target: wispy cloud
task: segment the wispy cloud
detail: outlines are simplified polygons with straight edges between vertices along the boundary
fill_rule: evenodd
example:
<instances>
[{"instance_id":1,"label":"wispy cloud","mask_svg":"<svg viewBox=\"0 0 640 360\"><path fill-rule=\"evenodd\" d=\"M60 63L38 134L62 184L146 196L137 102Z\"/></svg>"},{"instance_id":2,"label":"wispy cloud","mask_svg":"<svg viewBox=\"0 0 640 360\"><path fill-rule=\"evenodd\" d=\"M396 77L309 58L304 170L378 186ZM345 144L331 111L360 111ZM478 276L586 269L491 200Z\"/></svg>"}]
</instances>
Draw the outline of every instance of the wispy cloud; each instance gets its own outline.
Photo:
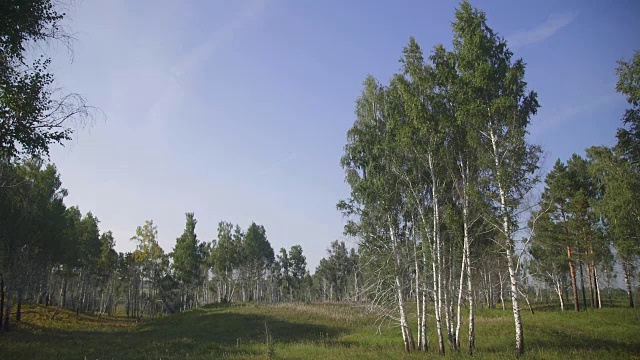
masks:
<instances>
[{"instance_id":1,"label":"wispy cloud","mask_svg":"<svg viewBox=\"0 0 640 360\"><path fill-rule=\"evenodd\" d=\"M538 117L539 120L533 122L531 130L531 135L539 135L550 129L554 129L567 123L575 119L584 114L590 113L607 106L613 103L616 99L616 95L601 95L603 96L592 97L581 103L571 105L567 105L553 109L545 110L543 108Z\"/></svg>"},{"instance_id":2,"label":"wispy cloud","mask_svg":"<svg viewBox=\"0 0 640 360\"><path fill-rule=\"evenodd\" d=\"M535 43L544 41L552 36L557 32L571 23L577 18L578 12L576 11L569 11L571 12L554 13L549 16L545 22L533 28L523 31L517 32L508 37L508 42L511 47L520 47Z\"/></svg>"},{"instance_id":3,"label":"wispy cloud","mask_svg":"<svg viewBox=\"0 0 640 360\"><path fill-rule=\"evenodd\" d=\"M179 78L191 72L199 67L207 59L211 56L216 49L233 39L235 33L245 26L256 16L264 10L265 0L255 0L247 3L247 5L242 9L230 20L214 32L203 42L192 50L178 61L172 69L172 75Z\"/></svg>"},{"instance_id":4,"label":"wispy cloud","mask_svg":"<svg viewBox=\"0 0 640 360\"><path fill-rule=\"evenodd\" d=\"M165 81L165 85L162 90L157 99L149 109L148 114L148 120L158 124L158 122L162 123L167 121L166 115L176 110L180 105L187 89L185 89L185 80L191 77L197 69L203 66L208 59L212 56L215 51L233 39L237 32L248 25L252 19L262 12L265 4L265 0L254 0L249 2L237 13L232 16L232 18L210 34L205 41L196 46L183 56L178 59L169 70Z\"/></svg>"},{"instance_id":5,"label":"wispy cloud","mask_svg":"<svg viewBox=\"0 0 640 360\"><path fill-rule=\"evenodd\" d=\"M293 151L294 152L291 152L286 156L278 160L277 160L270 165L267 166L260 174L260 176L265 176L276 170L277 170L277 168L288 162L295 160L298 156L297 152Z\"/></svg>"}]
</instances>

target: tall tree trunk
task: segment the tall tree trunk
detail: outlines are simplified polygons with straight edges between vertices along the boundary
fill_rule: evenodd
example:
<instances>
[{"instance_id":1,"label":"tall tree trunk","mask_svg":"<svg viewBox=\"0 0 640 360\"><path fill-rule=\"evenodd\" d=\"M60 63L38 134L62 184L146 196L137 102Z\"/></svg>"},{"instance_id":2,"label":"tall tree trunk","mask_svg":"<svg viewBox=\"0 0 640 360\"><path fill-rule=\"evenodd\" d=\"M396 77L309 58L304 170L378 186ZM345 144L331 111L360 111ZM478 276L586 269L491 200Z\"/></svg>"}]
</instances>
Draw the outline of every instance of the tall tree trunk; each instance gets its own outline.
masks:
<instances>
[{"instance_id":1,"label":"tall tree trunk","mask_svg":"<svg viewBox=\"0 0 640 360\"><path fill-rule=\"evenodd\" d=\"M3 329L3 322L4 316L3 318L4 313L5 295L5 287L4 276L1 272L0 275L0 331L4 330Z\"/></svg>"},{"instance_id":2,"label":"tall tree trunk","mask_svg":"<svg viewBox=\"0 0 640 360\"><path fill-rule=\"evenodd\" d=\"M51 268L51 269L48 273L47 288L45 298L45 306L48 306L52 304L51 301L51 294L52 280L53 268Z\"/></svg>"},{"instance_id":3,"label":"tall tree trunk","mask_svg":"<svg viewBox=\"0 0 640 360\"><path fill-rule=\"evenodd\" d=\"M504 285L504 280L501 271L498 271L500 286L500 298L502 309L504 312L506 309L504 299L504 288L503 283Z\"/></svg>"},{"instance_id":4,"label":"tall tree trunk","mask_svg":"<svg viewBox=\"0 0 640 360\"><path fill-rule=\"evenodd\" d=\"M569 263L571 279L572 284L573 296L575 311L578 312L580 311L580 307L579 302L576 275L574 262L572 260L572 251L570 246L568 244L567 249L567 254L569 259Z\"/></svg>"},{"instance_id":5,"label":"tall tree trunk","mask_svg":"<svg viewBox=\"0 0 640 360\"><path fill-rule=\"evenodd\" d=\"M472 275L471 260L470 249L471 241L468 229L468 212L463 210L467 219L464 223L465 248L466 256L467 287L467 294L469 305L469 327L468 346L469 354L472 355L475 344L475 330L474 307L474 302L472 282Z\"/></svg>"},{"instance_id":6,"label":"tall tree trunk","mask_svg":"<svg viewBox=\"0 0 640 360\"><path fill-rule=\"evenodd\" d=\"M9 326L10 317L11 301L11 290L10 281L6 281L6 285L5 283L6 288L5 292L6 296L5 308L4 319L0 319L0 321L3 321L3 327L4 331L9 331L10 327Z\"/></svg>"},{"instance_id":7,"label":"tall tree trunk","mask_svg":"<svg viewBox=\"0 0 640 360\"><path fill-rule=\"evenodd\" d=\"M429 152L428 157L429 168L431 173L432 186L431 187L432 191L433 211L433 240L435 248L432 252L432 256L435 256L433 268L434 274L434 290L436 294L435 309L435 313L438 341L439 339L439 353L443 355L445 354L445 349L444 340L442 332L442 309L443 305L442 300L442 274L443 268L441 248L442 248L440 236L439 185L435 176L436 171L433 161L433 156Z\"/></svg>"},{"instance_id":8,"label":"tall tree trunk","mask_svg":"<svg viewBox=\"0 0 640 360\"><path fill-rule=\"evenodd\" d=\"M447 338L451 348L455 350L455 343L453 325L453 321L451 311L452 311L451 307L450 296L451 291L450 287L451 281L446 277L450 276L451 272L447 272L449 273L444 275L444 282L446 287L443 290L443 299L445 319L445 323L447 331Z\"/></svg>"},{"instance_id":9,"label":"tall tree trunk","mask_svg":"<svg viewBox=\"0 0 640 360\"><path fill-rule=\"evenodd\" d=\"M567 243L567 255L569 263L570 272L572 284L573 296L575 311L578 312L580 311L580 307L579 303L577 281L576 276L575 265L572 259L572 251L571 246ZM565 233L569 238L570 233L568 227L568 223L565 212L563 208L560 209L564 225Z\"/></svg>"},{"instance_id":10,"label":"tall tree trunk","mask_svg":"<svg viewBox=\"0 0 640 360\"><path fill-rule=\"evenodd\" d=\"M630 276L631 278L631 266L628 261L622 261L624 278L627 289L627 293L628 297L629 305L630 308L634 308L634 302L633 293Z\"/></svg>"},{"instance_id":11,"label":"tall tree trunk","mask_svg":"<svg viewBox=\"0 0 640 360\"><path fill-rule=\"evenodd\" d=\"M560 303L561 311L564 311L564 301L562 291L561 283L559 277L556 279L556 283L555 285L556 291L559 297Z\"/></svg>"},{"instance_id":12,"label":"tall tree trunk","mask_svg":"<svg viewBox=\"0 0 640 360\"><path fill-rule=\"evenodd\" d=\"M597 304L598 308L602 308L602 303L600 287L599 282L599 278L597 268L594 263L594 268L593 266L594 272L594 280L596 291L597 300Z\"/></svg>"},{"instance_id":13,"label":"tall tree trunk","mask_svg":"<svg viewBox=\"0 0 640 360\"><path fill-rule=\"evenodd\" d=\"M582 296L584 309L588 308L587 307L586 294L584 282L583 266L583 262L580 258L580 251L578 248L578 258L577 258L579 266L580 278Z\"/></svg>"},{"instance_id":14,"label":"tall tree trunk","mask_svg":"<svg viewBox=\"0 0 640 360\"><path fill-rule=\"evenodd\" d=\"M402 283L399 276L396 275L395 279L397 290L398 303L399 309L401 326L402 332L405 351L408 353L412 351L415 347L415 346L411 330L407 319L406 312L404 304L404 298L402 288Z\"/></svg>"},{"instance_id":15,"label":"tall tree trunk","mask_svg":"<svg viewBox=\"0 0 640 360\"><path fill-rule=\"evenodd\" d=\"M460 275L458 296L457 305L456 319L455 336L455 348L458 349L460 348L460 339L461 317L461 309L463 296L464 282L464 277L467 259L467 253L466 249L463 249L463 254L462 261L460 269ZM466 238L464 241L466 246Z\"/></svg>"},{"instance_id":16,"label":"tall tree trunk","mask_svg":"<svg viewBox=\"0 0 640 360\"><path fill-rule=\"evenodd\" d=\"M436 329L438 340L439 349L439 353L443 355L445 354L444 338L442 332L442 297L441 290L439 284L440 282L438 261L437 257L440 251L437 251L438 243L433 238L432 251L432 259L433 284L434 294L434 313L436 324ZM434 219L434 235L436 231L435 229L436 225Z\"/></svg>"},{"instance_id":17,"label":"tall tree trunk","mask_svg":"<svg viewBox=\"0 0 640 360\"><path fill-rule=\"evenodd\" d=\"M503 228L505 240L506 253L508 269L511 283L511 294L515 328L516 354L518 357L524 353L524 337L518 298L518 284L517 275L515 271L515 257L511 235L511 231L509 214L507 210L507 201L505 191L501 182L498 180L498 188L500 197L501 209L503 217ZM496 139L493 131L490 132L494 158L497 173L496 174L498 179L501 177L500 171L499 156L497 149Z\"/></svg>"},{"instance_id":18,"label":"tall tree trunk","mask_svg":"<svg viewBox=\"0 0 640 360\"><path fill-rule=\"evenodd\" d=\"M20 322L21 320L21 314L22 316L21 309L22 311L23 286L20 286L18 292L17 302L16 317L16 322Z\"/></svg>"},{"instance_id":19,"label":"tall tree trunk","mask_svg":"<svg viewBox=\"0 0 640 360\"><path fill-rule=\"evenodd\" d=\"M515 329L516 347L516 356L521 356L524 352L524 340L523 331L518 298L517 279L513 263L512 264L514 257L513 250L510 243L507 247L508 268L510 276L511 284L511 293L513 309Z\"/></svg>"},{"instance_id":20,"label":"tall tree trunk","mask_svg":"<svg viewBox=\"0 0 640 360\"><path fill-rule=\"evenodd\" d=\"M422 323L422 317L420 297L421 294L420 289L420 278L421 280L420 271L420 267L418 254L417 247L417 239L414 234L413 242L414 248L414 254L415 276L415 281L416 313L417 318L418 338L417 340L418 344L418 349L421 351L426 351L423 347L423 338L426 334L422 332L423 329L421 325Z\"/></svg>"},{"instance_id":21,"label":"tall tree trunk","mask_svg":"<svg viewBox=\"0 0 640 360\"><path fill-rule=\"evenodd\" d=\"M487 277L488 279L487 298L488 308L492 308L491 309L495 308L495 304L493 290L494 289L492 279L492 274L490 270Z\"/></svg>"},{"instance_id":22,"label":"tall tree trunk","mask_svg":"<svg viewBox=\"0 0 640 360\"><path fill-rule=\"evenodd\" d=\"M587 273L589 285L590 301L591 308L595 308L596 307L595 302L595 293L593 285L593 282L592 269L588 261L586 265L587 269Z\"/></svg>"},{"instance_id":23,"label":"tall tree trunk","mask_svg":"<svg viewBox=\"0 0 640 360\"><path fill-rule=\"evenodd\" d=\"M67 291L67 277L65 276L64 275L63 280L61 285L61 289L60 296L59 305L64 308L65 307Z\"/></svg>"},{"instance_id":24,"label":"tall tree trunk","mask_svg":"<svg viewBox=\"0 0 640 360\"><path fill-rule=\"evenodd\" d=\"M421 347L423 351L427 352L429 347L427 321L427 314L428 294L427 285L428 281L427 270L427 262L426 245L425 241L422 242L423 248L423 284L424 288L422 294L422 312L421 321L420 325L423 336L421 339Z\"/></svg>"},{"instance_id":25,"label":"tall tree trunk","mask_svg":"<svg viewBox=\"0 0 640 360\"><path fill-rule=\"evenodd\" d=\"M461 160L460 169L460 173L462 181L462 193L463 237L463 260L461 268L460 283L460 290L458 302L456 336L457 348L460 349L460 336L459 332L461 324L461 302L462 298L464 273L466 272L467 282L466 287L467 293L467 297L469 304L469 323L468 350L470 355L472 355L475 341L474 306L472 282L471 262L470 257L470 246L471 240L469 232L470 225L469 212L469 180L470 176L469 171L469 163L465 160ZM459 154L461 159L465 158L463 154Z\"/></svg>"},{"instance_id":26,"label":"tall tree trunk","mask_svg":"<svg viewBox=\"0 0 640 360\"><path fill-rule=\"evenodd\" d=\"M16 322L20 322L22 313L21 311L22 309L22 304L25 288L25 286L22 279L19 286L18 285L17 298L16 318Z\"/></svg>"},{"instance_id":27,"label":"tall tree trunk","mask_svg":"<svg viewBox=\"0 0 640 360\"><path fill-rule=\"evenodd\" d=\"M131 284L130 282L127 290L126 307L126 315L128 319L130 316L130 312L131 294Z\"/></svg>"},{"instance_id":28,"label":"tall tree trunk","mask_svg":"<svg viewBox=\"0 0 640 360\"><path fill-rule=\"evenodd\" d=\"M404 301L403 286L402 277L401 277L403 266L400 256L400 252L398 240L396 237L392 224L390 216L389 216L389 227L393 254L395 261L395 278L396 294L398 303L398 307L405 351L408 353L415 349L415 345L411 329L407 319Z\"/></svg>"}]
</instances>

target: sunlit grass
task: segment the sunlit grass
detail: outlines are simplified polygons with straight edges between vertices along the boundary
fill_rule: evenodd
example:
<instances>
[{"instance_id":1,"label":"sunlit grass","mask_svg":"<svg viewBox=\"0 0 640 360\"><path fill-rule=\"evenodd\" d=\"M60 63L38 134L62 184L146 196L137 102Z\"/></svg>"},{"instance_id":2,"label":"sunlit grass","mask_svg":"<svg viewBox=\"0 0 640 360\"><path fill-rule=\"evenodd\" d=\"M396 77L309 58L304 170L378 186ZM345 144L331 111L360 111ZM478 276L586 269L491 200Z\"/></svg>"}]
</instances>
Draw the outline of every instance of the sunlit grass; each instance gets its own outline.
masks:
<instances>
[{"instance_id":1,"label":"sunlit grass","mask_svg":"<svg viewBox=\"0 0 640 360\"><path fill-rule=\"evenodd\" d=\"M53 307L26 306L22 323L11 332L0 334L0 359L217 359L221 358L246 359L285 358L289 359L418 358L441 358L435 354L404 354L398 329L384 324L379 327L374 324L376 316L366 312L364 307L351 304L328 304L280 304L276 305L244 304L228 306L211 306L140 323L121 317L98 317L62 310L52 322ZM524 359L603 359L640 358L640 311L622 308L608 308L577 313L553 311L522 312L527 350ZM477 348L473 358L513 358L513 322L510 309L477 309ZM429 331L431 348L435 349L435 334L431 318ZM453 353L449 351L446 358L468 358L465 352ZM463 326L461 337L462 345L468 340ZM415 318L411 318L412 324L415 332Z\"/></svg>"}]
</instances>

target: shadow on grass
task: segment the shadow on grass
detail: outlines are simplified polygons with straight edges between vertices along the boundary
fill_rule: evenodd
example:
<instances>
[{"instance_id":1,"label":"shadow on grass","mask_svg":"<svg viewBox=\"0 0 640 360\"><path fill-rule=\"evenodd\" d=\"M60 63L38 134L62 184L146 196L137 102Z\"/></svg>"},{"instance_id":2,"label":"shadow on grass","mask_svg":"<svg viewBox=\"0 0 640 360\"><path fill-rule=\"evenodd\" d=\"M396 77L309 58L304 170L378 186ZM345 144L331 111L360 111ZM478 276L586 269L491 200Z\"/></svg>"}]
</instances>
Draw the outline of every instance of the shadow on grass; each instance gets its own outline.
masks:
<instances>
[{"instance_id":1,"label":"shadow on grass","mask_svg":"<svg viewBox=\"0 0 640 360\"><path fill-rule=\"evenodd\" d=\"M537 330L543 332L545 336L531 337L526 341L530 348L541 349L552 349L561 352L568 350L616 350L631 353L640 354L640 342L631 343L578 334L554 328L540 329Z\"/></svg>"},{"instance_id":2,"label":"shadow on grass","mask_svg":"<svg viewBox=\"0 0 640 360\"><path fill-rule=\"evenodd\" d=\"M264 354L268 334L273 343L305 342L331 345L337 337L345 333L346 329L334 326L294 322L262 314L245 314L227 311L227 306L212 306L205 309L197 309L147 322L136 327L126 328L112 328L101 330L71 330L48 327L37 324L29 324L11 334L9 338L0 337L0 348L6 348L9 358L23 359L68 358L116 358L139 359L171 357L221 357L225 355L237 354L250 356Z\"/></svg>"},{"instance_id":3,"label":"shadow on grass","mask_svg":"<svg viewBox=\"0 0 640 360\"><path fill-rule=\"evenodd\" d=\"M267 315L259 314L243 314L218 310L209 308L193 310L150 322L142 326L138 334L145 336L151 336L157 339L168 339L187 336L198 341L213 341L223 344L236 344L240 341L264 342L268 331L274 342L294 342L311 340L330 337L334 338L346 331L346 329L335 326L293 322Z\"/></svg>"}]
</instances>

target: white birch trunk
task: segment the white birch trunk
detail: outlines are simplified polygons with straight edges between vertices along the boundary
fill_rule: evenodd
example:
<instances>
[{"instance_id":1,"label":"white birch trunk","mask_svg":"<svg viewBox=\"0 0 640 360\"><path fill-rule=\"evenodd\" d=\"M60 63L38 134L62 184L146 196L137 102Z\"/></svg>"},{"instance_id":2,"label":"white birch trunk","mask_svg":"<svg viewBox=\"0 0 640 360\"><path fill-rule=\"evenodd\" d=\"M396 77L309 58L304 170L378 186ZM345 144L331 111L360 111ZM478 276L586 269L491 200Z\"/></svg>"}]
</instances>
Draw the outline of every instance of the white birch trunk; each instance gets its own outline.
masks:
<instances>
[{"instance_id":1,"label":"white birch trunk","mask_svg":"<svg viewBox=\"0 0 640 360\"><path fill-rule=\"evenodd\" d=\"M466 250L463 250L463 254L461 266L460 271L460 276L458 296L456 317L455 340L455 348L458 349L460 348L460 339L459 334L460 336L461 320L461 308L463 296L464 282L465 269L467 260L467 254ZM464 246L466 249L466 239L464 240L465 244Z\"/></svg>"},{"instance_id":2,"label":"white birch trunk","mask_svg":"<svg viewBox=\"0 0 640 360\"><path fill-rule=\"evenodd\" d=\"M467 245L466 249L467 255L466 272L467 270L467 290L469 306L469 327L468 346L469 354L471 355L475 346L475 329L474 306L474 299L473 294L471 265L470 254L470 239L468 239L468 230L465 224L465 238L467 238Z\"/></svg>"},{"instance_id":3,"label":"white birch trunk","mask_svg":"<svg viewBox=\"0 0 640 360\"><path fill-rule=\"evenodd\" d=\"M428 350L429 344L427 332L427 312L428 294L427 285L428 281L427 270L427 258L425 246L427 246L423 240L423 265L424 287L422 295L422 312L421 323L420 325L423 336L421 339L421 347L423 351L427 352Z\"/></svg>"},{"instance_id":4,"label":"white birch trunk","mask_svg":"<svg viewBox=\"0 0 640 360\"><path fill-rule=\"evenodd\" d=\"M564 299L562 295L562 291L561 282L558 277L558 279L556 279L556 284L555 289L560 301L561 311L563 311L565 310L564 303Z\"/></svg>"},{"instance_id":5,"label":"white birch trunk","mask_svg":"<svg viewBox=\"0 0 640 360\"><path fill-rule=\"evenodd\" d=\"M453 332L452 325L453 327L451 316L451 310L450 306L449 297L450 289L447 287L443 293L443 305L445 313L444 312L445 318L445 322L447 333L448 342L449 342L452 349L455 349L455 340L453 337ZM447 279L445 276L445 280L449 286L450 281L446 281Z\"/></svg>"},{"instance_id":6,"label":"white birch trunk","mask_svg":"<svg viewBox=\"0 0 640 360\"><path fill-rule=\"evenodd\" d=\"M524 352L524 341L523 330L518 299L517 276L515 272L514 264L515 256L511 236L511 232L509 215L507 211L507 203L505 191L500 179L501 176L499 164L499 156L497 149L496 139L492 129L490 133L493 149L493 154L496 167L496 173L498 180L498 189L500 197L500 202L503 219L503 229L505 240L507 262L511 285L511 293L514 321L515 329L516 351L516 356L521 356Z\"/></svg>"},{"instance_id":7,"label":"white birch trunk","mask_svg":"<svg viewBox=\"0 0 640 360\"><path fill-rule=\"evenodd\" d=\"M411 331L407 320L402 291L402 286L400 278L396 275L395 279L397 291L397 295L399 310L402 334L405 351L408 353L412 351L413 345L413 341Z\"/></svg>"},{"instance_id":8,"label":"white birch trunk","mask_svg":"<svg viewBox=\"0 0 640 360\"><path fill-rule=\"evenodd\" d=\"M442 295L442 271L443 267L441 249L439 208L438 185L435 178L435 170L431 153L428 157L429 166L431 171L432 183L433 219L433 240L435 247L435 251L432 251L432 256L435 256L433 268L434 272L434 290L436 295L435 298L435 314L438 340L439 342L439 354L445 354L444 340L442 333Z\"/></svg>"},{"instance_id":9,"label":"white birch trunk","mask_svg":"<svg viewBox=\"0 0 640 360\"><path fill-rule=\"evenodd\" d=\"M473 296L471 264L470 253L470 245L471 241L469 231L470 224L469 215L469 205L468 190L469 172L468 165L466 162L462 170L463 188L462 204L463 206L463 233L464 237L463 242L463 259L464 257L462 272L466 270L467 280L467 296L469 304L469 323L468 350L470 355L472 354L475 343L474 303ZM462 286L463 278L461 273L461 279L460 290L462 294ZM458 348L459 346L459 332L455 335L458 340ZM460 318L460 305L459 303L458 312L458 318ZM458 320L458 324L460 324L460 320Z\"/></svg>"},{"instance_id":10,"label":"white birch trunk","mask_svg":"<svg viewBox=\"0 0 640 360\"><path fill-rule=\"evenodd\" d=\"M501 272L499 272L500 290L500 298L503 312L504 311L506 310L505 306L504 297L504 285L503 287L504 280Z\"/></svg>"},{"instance_id":11,"label":"white birch trunk","mask_svg":"<svg viewBox=\"0 0 640 360\"><path fill-rule=\"evenodd\" d=\"M390 235L392 242L392 249L396 264L395 277L396 293L402 333L405 350L407 352L411 352L415 347L411 330L407 319L403 293L402 279L400 277L402 265L399 252L397 239L393 230L390 219L389 218L390 226L389 224Z\"/></svg>"},{"instance_id":12,"label":"white birch trunk","mask_svg":"<svg viewBox=\"0 0 640 360\"><path fill-rule=\"evenodd\" d=\"M594 266L594 273L596 289L596 292L598 300L598 308L602 308L602 302L600 289L598 272L597 271L597 267Z\"/></svg>"},{"instance_id":13,"label":"white birch trunk","mask_svg":"<svg viewBox=\"0 0 640 360\"><path fill-rule=\"evenodd\" d=\"M415 284L416 292L415 290L416 302L416 313L417 317L418 337L417 341L419 350L424 351L422 338L426 335L422 333L422 317L420 299L420 270L417 251L417 246L415 236L414 238L414 250L415 276Z\"/></svg>"}]
</instances>

